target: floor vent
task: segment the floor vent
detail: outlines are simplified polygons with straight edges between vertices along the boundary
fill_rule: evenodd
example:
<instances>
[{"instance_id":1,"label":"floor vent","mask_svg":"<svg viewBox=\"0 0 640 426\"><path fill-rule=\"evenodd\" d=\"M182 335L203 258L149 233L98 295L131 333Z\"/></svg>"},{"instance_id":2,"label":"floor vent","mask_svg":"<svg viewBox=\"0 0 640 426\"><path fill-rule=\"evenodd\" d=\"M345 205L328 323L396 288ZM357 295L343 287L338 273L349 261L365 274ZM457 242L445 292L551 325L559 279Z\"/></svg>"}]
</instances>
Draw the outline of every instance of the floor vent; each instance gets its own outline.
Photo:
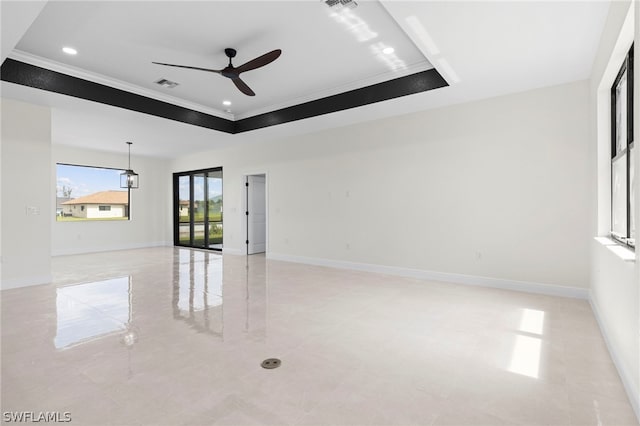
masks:
<instances>
[{"instance_id":1,"label":"floor vent","mask_svg":"<svg viewBox=\"0 0 640 426\"><path fill-rule=\"evenodd\" d=\"M271 358L264 360L261 364L262 367L266 369L273 369L278 368L281 364L281 360L276 358Z\"/></svg>"}]
</instances>

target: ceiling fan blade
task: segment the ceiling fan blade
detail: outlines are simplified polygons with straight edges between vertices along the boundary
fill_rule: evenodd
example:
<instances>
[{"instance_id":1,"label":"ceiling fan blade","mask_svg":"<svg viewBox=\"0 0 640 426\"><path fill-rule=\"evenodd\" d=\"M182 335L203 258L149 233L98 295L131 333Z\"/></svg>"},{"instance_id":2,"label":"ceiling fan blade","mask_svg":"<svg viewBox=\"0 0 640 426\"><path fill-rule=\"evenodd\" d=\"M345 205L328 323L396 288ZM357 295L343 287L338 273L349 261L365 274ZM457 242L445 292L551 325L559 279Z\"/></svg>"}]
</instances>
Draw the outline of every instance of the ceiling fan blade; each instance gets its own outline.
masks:
<instances>
[{"instance_id":1,"label":"ceiling fan blade","mask_svg":"<svg viewBox=\"0 0 640 426\"><path fill-rule=\"evenodd\" d=\"M263 66L268 64L272 62L280 56L282 52L280 49L276 49L252 60L240 66L235 69L238 73L249 71Z\"/></svg>"},{"instance_id":2,"label":"ceiling fan blade","mask_svg":"<svg viewBox=\"0 0 640 426\"><path fill-rule=\"evenodd\" d=\"M236 87L243 93L248 96L255 96L255 94L251 88L238 77L239 78L233 78L232 80Z\"/></svg>"},{"instance_id":3,"label":"ceiling fan blade","mask_svg":"<svg viewBox=\"0 0 640 426\"><path fill-rule=\"evenodd\" d=\"M218 70L203 68L190 66L182 65L171 64L165 63L153 62L151 63L166 66L176 67L190 69L198 70L203 71L216 73L220 74L222 70Z\"/></svg>"}]
</instances>

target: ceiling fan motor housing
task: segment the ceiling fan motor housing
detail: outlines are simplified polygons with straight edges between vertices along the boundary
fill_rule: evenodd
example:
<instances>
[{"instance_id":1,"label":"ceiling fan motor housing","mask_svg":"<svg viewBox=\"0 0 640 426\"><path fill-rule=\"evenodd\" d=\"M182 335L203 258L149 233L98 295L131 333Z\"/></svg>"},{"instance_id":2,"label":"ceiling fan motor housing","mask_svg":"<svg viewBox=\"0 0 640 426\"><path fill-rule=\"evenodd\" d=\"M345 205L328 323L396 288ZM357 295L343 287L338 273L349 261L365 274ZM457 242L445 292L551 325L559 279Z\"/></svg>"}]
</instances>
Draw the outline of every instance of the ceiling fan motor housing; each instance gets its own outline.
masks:
<instances>
[{"instance_id":1,"label":"ceiling fan motor housing","mask_svg":"<svg viewBox=\"0 0 640 426\"><path fill-rule=\"evenodd\" d=\"M248 96L255 96L255 92L243 81L239 77L240 73L253 70L266 65L274 61L280 56L282 51L278 49L272 51L251 60L238 67L234 67L231 60L236 56L237 52L234 48L225 48L225 53L229 60L229 64L224 69L220 70L183 65L156 62L152 62L155 64L174 67L192 69L220 74L221 75L232 80L236 87L243 93Z\"/></svg>"},{"instance_id":2,"label":"ceiling fan motor housing","mask_svg":"<svg viewBox=\"0 0 640 426\"><path fill-rule=\"evenodd\" d=\"M223 76L232 79L239 77L239 74L235 69L232 64L232 58L236 57L237 51L232 48L225 48L225 53L227 57L228 55L229 61L229 65L219 73Z\"/></svg>"}]
</instances>

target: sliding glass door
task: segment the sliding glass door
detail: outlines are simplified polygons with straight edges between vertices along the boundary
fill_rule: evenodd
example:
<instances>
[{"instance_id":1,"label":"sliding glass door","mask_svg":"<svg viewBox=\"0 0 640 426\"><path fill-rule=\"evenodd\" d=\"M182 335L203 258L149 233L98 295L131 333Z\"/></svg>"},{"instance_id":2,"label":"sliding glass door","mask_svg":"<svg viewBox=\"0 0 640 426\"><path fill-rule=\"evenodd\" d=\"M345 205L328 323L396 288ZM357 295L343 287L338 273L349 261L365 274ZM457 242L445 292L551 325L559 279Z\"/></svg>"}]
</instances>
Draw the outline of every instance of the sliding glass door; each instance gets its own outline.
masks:
<instances>
[{"instance_id":1,"label":"sliding glass door","mask_svg":"<svg viewBox=\"0 0 640 426\"><path fill-rule=\"evenodd\" d=\"M207 190L207 212L208 246L209 248L222 250L223 239L222 206L222 169L207 173L206 178L207 181L205 186Z\"/></svg>"},{"instance_id":2,"label":"sliding glass door","mask_svg":"<svg viewBox=\"0 0 640 426\"><path fill-rule=\"evenodd\" d=\"M218 250L222 250L223 244L223 211L222 188L222 167L203 170L174 173L174 245Z\"/></svg>"}]
</instances>

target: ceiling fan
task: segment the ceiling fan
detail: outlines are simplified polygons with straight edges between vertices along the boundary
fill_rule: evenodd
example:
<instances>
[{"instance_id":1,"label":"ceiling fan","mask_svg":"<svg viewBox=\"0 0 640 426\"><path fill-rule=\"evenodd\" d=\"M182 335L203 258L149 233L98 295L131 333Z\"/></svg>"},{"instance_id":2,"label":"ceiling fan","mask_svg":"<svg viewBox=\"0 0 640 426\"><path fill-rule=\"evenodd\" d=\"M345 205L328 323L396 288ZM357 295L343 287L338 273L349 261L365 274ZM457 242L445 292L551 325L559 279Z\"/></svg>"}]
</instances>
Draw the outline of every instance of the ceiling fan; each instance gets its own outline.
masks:
<instances>
[{"instance_id":1,"label":"ceiling fan","mask_svg":"<svg viewBox=\"0 0 640 426\"><path fill-rule=\"evenodd\" d=\"M239 75L244 72L252 70L266 65L272 62L280 56L282 51L279 49L274 50L258 57L238 67L234 67L232 64L232 60L236 55L236 50L231 48L226 48L225 53L229 60L228 66L221 70L217 70L190 66L155 62L151 62L160 65L199 70L219 74L230 79L241 92L249 96L255 96L255 92L242 80L241 80Z\"/></svg>"}]
</instances>

